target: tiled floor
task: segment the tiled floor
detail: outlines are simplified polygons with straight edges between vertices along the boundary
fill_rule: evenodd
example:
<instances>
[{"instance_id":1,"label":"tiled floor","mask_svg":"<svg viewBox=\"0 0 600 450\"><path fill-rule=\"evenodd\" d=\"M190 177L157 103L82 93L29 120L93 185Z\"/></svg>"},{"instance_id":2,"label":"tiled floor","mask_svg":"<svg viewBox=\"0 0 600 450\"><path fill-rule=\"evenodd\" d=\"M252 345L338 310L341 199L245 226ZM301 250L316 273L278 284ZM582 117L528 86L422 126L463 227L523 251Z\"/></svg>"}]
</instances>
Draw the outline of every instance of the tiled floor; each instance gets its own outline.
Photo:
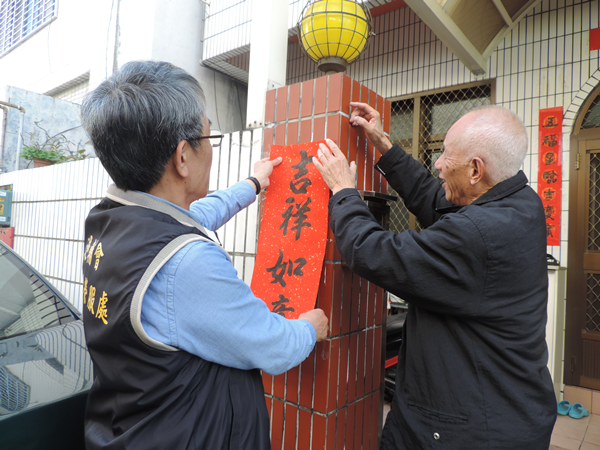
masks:
<instances>
[{"instance_id":1,"label":"tiled floor","mask_svg":"<svg viewBox=\"0 0 600 450\"><path fill-rule=\"evenodd\" d=\"M568 416L558 416L552 436L550 450L600 450L600 415L592 414L590 416L579 419L574 419Z\"/></svg>"}]
</instances>

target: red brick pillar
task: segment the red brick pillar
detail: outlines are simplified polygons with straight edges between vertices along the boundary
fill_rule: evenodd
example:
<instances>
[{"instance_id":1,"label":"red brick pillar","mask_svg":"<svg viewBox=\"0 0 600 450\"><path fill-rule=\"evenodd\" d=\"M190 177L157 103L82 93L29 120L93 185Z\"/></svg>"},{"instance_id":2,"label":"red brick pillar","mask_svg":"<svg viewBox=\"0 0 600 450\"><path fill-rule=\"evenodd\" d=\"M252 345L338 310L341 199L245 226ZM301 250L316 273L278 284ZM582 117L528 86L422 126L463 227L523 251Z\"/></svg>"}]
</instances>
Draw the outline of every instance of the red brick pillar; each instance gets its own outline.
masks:
<instances>
[{"instance_id":1,"label":"red brick pillar","mask_svg":"<svg viewBox=\"0 0 600 450\"><path fill-rule=\"evenodd\" d=\"M317 306L324 310L330 321L329 337L317 347L300 366L278 376L263 375L267 406L270 412L272 449L327 449L376 449L381 423L383 374L382 369L382 321L385 310L384 290L352 273L344 263L334 243L333 233L329 229L328 242L317 302ZM358 168L357 189L387 193L387 184L373 165L378 158L373 147L368 145L364 134L349 124L351 100L367 103L380 112L387 133L390 127L390 103L365 86L340 73L268 91L265 120L269 127L264 130L263 155L269 155L271 144L290 145L331 138L347 154L349 161L356 160Z\"/></svg>"}]
</instances>

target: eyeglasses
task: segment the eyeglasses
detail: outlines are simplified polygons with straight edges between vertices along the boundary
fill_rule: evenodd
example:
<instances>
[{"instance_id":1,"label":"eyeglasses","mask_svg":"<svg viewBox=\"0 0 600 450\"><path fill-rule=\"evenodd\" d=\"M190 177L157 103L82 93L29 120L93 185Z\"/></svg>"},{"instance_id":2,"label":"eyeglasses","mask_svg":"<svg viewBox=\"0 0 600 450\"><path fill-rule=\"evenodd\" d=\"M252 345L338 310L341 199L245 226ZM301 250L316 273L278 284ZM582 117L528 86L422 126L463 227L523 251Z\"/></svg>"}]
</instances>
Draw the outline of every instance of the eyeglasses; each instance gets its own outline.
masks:
<instances>
[{"instance_id":1,"label":"eyeglasses","mask_svg":"<svg viewBox=\"0 0 600 450\"><path fill-rule=\"evenodd\" d=\"M221 146L222 140L224 136L223 134L219 134L220 132L216 130L210 130L211 135L199 137L198 140L205 139L209 139L210 141L211 146L215 148Z\"/></svg>"}]
</instances>

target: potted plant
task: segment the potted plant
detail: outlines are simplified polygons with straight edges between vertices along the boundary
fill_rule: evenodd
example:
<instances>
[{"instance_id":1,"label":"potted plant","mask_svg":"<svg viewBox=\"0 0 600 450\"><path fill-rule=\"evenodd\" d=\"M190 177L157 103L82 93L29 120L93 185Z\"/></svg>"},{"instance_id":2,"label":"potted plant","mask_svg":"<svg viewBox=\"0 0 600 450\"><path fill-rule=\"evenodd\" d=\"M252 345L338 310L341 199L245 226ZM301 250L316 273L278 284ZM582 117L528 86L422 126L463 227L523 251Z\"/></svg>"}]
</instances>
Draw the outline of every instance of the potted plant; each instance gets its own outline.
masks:
<instances>
[{"instance_id":1,"label":"potted plant","mask_svg":"<svg viewBox=\"0 0 600 450\"><path fill-rule=\"evenodd\" d=\"M37 146L33 145L24 147L21 153L21 157L30 160L34 161L34 168L41 167L54 164L60 161L62 157L62 153L60 151L52 150L46 150Z\"/></svg>"},{"instance_id":2,"label":"potted plant","mask_svg":"<svg viewBox=\"0 0 600 450\"><path fill-rule=\"evenodd\" d=\"M75 144L67 139L62 132L52 135L37 122L34 123L43 133L43 138L39 139L36 133L28 133L30 137L29 145L23 147L20 157L34 161L34 168L59 163L86 159L85 148L80 148L80 144ZM71 150L71 146L75 146L75 150Z\"/></svg>"}]
</instances>

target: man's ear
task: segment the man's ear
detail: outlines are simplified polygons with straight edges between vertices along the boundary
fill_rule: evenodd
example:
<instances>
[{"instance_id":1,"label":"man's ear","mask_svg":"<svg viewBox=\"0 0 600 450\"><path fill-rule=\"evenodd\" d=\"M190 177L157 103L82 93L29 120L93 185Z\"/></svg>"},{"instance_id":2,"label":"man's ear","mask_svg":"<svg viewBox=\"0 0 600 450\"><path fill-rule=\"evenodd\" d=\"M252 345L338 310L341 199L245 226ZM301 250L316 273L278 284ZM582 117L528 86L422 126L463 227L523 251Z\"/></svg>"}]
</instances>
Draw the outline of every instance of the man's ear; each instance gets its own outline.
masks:
<instances>
[{"instance_id":1,"label":"man's ear","mask_svg":"<svg viewBox=\"0 0 600 450\"><path fill-rule=\"evenodd\" d=\"M172 157L172 163L175 170L181 178L187 178L189 175L189 170L187 166L188 156L189 156L188 152L191 148L190 144L185 140L181 140L178 144L175 152Z\"/></svg>"},{"instance_id":2,"label":"man's ear","mask_svg":"<svg viewBox=\"0 0 600 450\"><path fill-rule=\"evenodd\" d=\"M470 184L475 185L480 182L483 178L485 173L485 164L481 158L477 157L473 157L470 163Z\"/></svg>"}]
</instances>

